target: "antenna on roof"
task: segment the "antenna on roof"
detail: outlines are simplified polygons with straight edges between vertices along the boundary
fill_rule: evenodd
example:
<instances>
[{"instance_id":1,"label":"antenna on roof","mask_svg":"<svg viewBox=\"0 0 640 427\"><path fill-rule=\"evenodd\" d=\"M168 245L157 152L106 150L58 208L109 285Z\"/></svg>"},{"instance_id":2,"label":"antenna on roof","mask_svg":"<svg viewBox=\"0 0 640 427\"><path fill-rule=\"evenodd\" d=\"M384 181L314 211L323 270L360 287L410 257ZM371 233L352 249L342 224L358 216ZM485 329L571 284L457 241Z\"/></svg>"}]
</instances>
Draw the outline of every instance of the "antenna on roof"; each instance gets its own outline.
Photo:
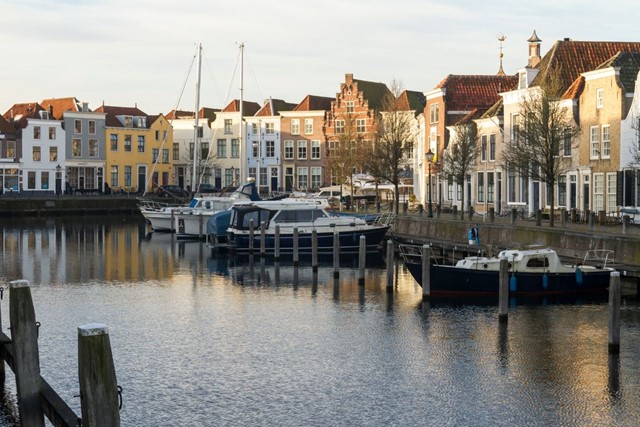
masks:
<instances>
[{"instance_id":1,"label":"antenna on roof","mask_svg":"<svg viewBox=\"0 0 640 427\"><path fill-rule=\"evenodd\" d=\"M502 62L503 56L503 43L506 39L506 35L502 34L504 33L499 33L497 36L498 41L500 42L499 47L499 60L500 64L499 69L497 73L498 76L504 76L505 74L503 68Z\"/></svg>"}]
</instances>

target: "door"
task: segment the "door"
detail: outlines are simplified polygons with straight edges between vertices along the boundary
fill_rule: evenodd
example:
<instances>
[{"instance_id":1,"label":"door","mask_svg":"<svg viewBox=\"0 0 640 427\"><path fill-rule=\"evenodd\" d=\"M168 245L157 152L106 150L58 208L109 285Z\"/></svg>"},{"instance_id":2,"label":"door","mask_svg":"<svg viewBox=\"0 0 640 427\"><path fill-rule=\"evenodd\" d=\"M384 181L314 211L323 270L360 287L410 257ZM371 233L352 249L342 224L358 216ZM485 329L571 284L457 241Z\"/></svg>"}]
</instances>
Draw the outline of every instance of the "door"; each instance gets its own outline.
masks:
<instances>
[{"instance_id":1,"label":"door","mask_svg":"<svg viewBox=\"0 0 640 427\"><path fill-rule=\"evenodd\" d=\"M144 193L145 189L146 177L146 167L144 166L139 166L138 169L138 192Z\"/></svg>"},{"instance_id":2,"label":"door","mask_svg":"<svg viewBox=\"0 0 640 427\"><path fill-rule=\"evenodd\" d=\"M270 187L271 191L278 191L278 169L274 167L275 168L271 168Z\"/></svg>"},{"instance_id":3,"label":"door","mask_svg":"<svg viewBox=\"0 0 640 427\"><path fill-rule=\"evenodd\" d=\"M574 175L570 175L569 196L569 207L572 208L576 208L577 206L577 184L576 179L578 178Z\"/></svg>"}]
</instances>

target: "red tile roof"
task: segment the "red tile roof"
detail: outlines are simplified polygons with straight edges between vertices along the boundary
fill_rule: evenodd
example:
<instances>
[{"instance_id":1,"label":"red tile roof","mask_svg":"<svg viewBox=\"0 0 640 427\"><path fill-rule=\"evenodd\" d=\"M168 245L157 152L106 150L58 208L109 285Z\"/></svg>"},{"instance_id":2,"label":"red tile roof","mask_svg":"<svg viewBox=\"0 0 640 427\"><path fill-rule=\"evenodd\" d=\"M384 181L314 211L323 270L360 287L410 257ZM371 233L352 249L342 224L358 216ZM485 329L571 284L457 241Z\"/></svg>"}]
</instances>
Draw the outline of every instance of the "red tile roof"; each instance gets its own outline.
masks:
<instances>
[{"instance_id":1,"label":"red tile roof","mask_svg":"<svg viewBox=\"0 0 640 427\"><path fill-rule=\"evenodd\" d=\"M400 95L397 100L398 109L402 111L415 111L418 113L422 113L426 104L426 99L423 93L418 91L414 91L404 90Z\"/></svg>"},{"instance_id":2,"label":"red tile roof","mask_svg":"<svg viewBox=\"0 0 640 427\"><path fill-rule=\"evenodd\" d=\"M507 91L515 88L518 82L518 76L484 75L448 75L445 79L438 84L435 88L445 89L446 107L448 111L470 111L477 108L486 110L496 103L500 98L499 93Z\"/></svg>"},{"instance_id":3,"label":"red tile roof","mask_svg":"<svg viewBox=\"0 0 640 427\"><path fill-rule=\"evenodd\" d=\"M243 101L243 116L251 116L255 115L260 108L260 105L254 102L247 101ZM240 101L234 98L221 112L239 112L240 108Z\"/></svg>"},{"instance_id":4,"label":"red tile roof","mask_svg":"<svg viewBox=\"0 0 640 427\"><path fill-rule=\"evenodd\" d=\"M278 114L282 111L292 111L296 106L296 104L288 103L283 100L277 99L271 99L266 101L262 108L254 115L257 116L274 116Z\"/></svg>"},{"instance_id":5,"label":"red tile roof","mask_svg":"<svg viewBox=\"0 0 640 427\"><path fill-rule=\"evenodd\" d=\"M12 125L2 116L0 116L0 133L5 134L14 134L17 132L16 131Z\"/></svg>"},{"instance_id":6,"label":"red tile roof","mask_svg":"<svg viewBox=\"0 0 640 427\"><path fill-rule=\"evenodd\" d=\"M147 117L147 114L142 111L136 107L129 107L107 106L103 105L95 110L95 112L106 113L106 118L105 125L108 127L123 127L123 124L117 118L117 116L128 116Z\"/></svg>"},{"instance_id":7,"label":"red tile roof","mask_svg":"<svg viewBox=\"0 0 640 427\"><path fill-rule=\"evenodd\" d=\"M22 129L26 127L28 118L38 118L38 111L45 111L40 104L34 102L32 103L28 103L14 104L3 116L8 121L17 129Z\"/></svg>"},{"instance_id":8,"label":"red tile roof","mask_svg":"<svg viewBox=\"0 0 640 427\"><path fill-rule=\"evenodd\" d=\"M62 120L64 112L69 111L76 112L80 110L79 101L74 97L70 97L66 98L57 98L45 99L40 102L40 105L46 110L52 112L52 118L58 120Z\"/></svg>"},{"instance_id":9,"label":"red tile roof","mask_svg":"<svg viewBox=\"0 0 640 427\"><path fill-rule=\"evenodd\" d=\"M585 81L584 77L580 74L574 81L566 90L560 99L574 99L578 97L582 91L584 87Z\"/></svg>"},{"instance_id":10,"label":"red tile roof","mask_svg":"<svg viewBox=\"0 0 640 427\"><path fill-rule=\"evenodd\" d=\"M331 102L335 100L335 98L326 97L311 95L307 95L292 111L329 111L331 108Z\"/></svg>"}]
</instances>

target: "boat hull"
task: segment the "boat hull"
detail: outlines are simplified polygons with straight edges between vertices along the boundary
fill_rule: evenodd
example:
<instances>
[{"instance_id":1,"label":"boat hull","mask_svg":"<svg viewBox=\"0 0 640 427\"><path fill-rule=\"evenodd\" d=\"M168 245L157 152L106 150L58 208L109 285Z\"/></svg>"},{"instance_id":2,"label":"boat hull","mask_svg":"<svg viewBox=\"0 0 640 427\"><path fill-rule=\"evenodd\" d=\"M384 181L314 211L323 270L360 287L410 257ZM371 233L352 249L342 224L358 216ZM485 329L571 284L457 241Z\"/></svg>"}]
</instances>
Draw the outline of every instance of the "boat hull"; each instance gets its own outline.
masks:
<instances>
[{"instance_id":1,"label":"boat hull","mask_svg":"<svg viewBox=\"0 0 640 427\"><path fill-rule=\"evenodd\" d=\"M600 292L605 291L609 285L611 269L601 269L599 270L581 270L581 273L537 273L521 272L509 273L509 295L555 295ZM476 296L499 295L499 271L473 270L448 266L431 265L430 274L430 291L433 296ZM404 263L417 282L422 286L422 265L415 263Z\"/></svg>"}]
</instances>

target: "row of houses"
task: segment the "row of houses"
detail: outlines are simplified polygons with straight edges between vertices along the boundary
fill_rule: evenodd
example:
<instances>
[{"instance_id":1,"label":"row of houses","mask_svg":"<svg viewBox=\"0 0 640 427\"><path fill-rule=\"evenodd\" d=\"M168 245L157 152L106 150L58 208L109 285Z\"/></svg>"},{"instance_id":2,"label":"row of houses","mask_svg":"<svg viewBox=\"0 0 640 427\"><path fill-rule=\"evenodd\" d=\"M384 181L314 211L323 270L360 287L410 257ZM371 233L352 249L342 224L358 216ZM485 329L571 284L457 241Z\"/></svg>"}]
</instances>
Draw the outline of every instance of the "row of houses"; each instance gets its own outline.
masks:
<instances>
[{"instance_id":1,"label":"row of houses","mask_svg":"<svg viewBox=\"0 0 640 427\"><path fill-rule=\"evenodd\" d=\"M386 84L357 79L347 73L334 97L308 95L298 104L268 98L262 103L234 100L221 109L203 108L199 112L177 111L151 116L136 107L101 106L92 111L76 98L46 99L38 103L14 104L0 119L0 183L4 191L59 191L65 188L148 190L169 183L192 189L194 180L222 187L234 186L248 177L254 177L261 191L315 190L340 180L329 156L350 125L361 142L374 145L385 99L393 93ZM501 63L496 75L447 75L433 90L396 92L396 107L411 117L412 141L407 141L401 166L419 202L461 206L462 201L481 213L493 208L498 212L519 206L531 211L550 207L552 193L546 184L509 169L501 159L504 148L516 139L524 101L554 75L559 77L562 94L560 105L569 111L580 132L557 153L570 164L556 180L554 205L561 208L612 212L623 206L637 206L640 195L638 167L633 154L639 142L640 90L636 91L640 66L640 43L558 40L545 55L541 55L542 41L534 31L529 40L526 64L513 75L504 74ZM443 153L456 145L456 130L460 124L476 126L479 153L462 185L447 176Z\"/></svg>"}]
</instances>

